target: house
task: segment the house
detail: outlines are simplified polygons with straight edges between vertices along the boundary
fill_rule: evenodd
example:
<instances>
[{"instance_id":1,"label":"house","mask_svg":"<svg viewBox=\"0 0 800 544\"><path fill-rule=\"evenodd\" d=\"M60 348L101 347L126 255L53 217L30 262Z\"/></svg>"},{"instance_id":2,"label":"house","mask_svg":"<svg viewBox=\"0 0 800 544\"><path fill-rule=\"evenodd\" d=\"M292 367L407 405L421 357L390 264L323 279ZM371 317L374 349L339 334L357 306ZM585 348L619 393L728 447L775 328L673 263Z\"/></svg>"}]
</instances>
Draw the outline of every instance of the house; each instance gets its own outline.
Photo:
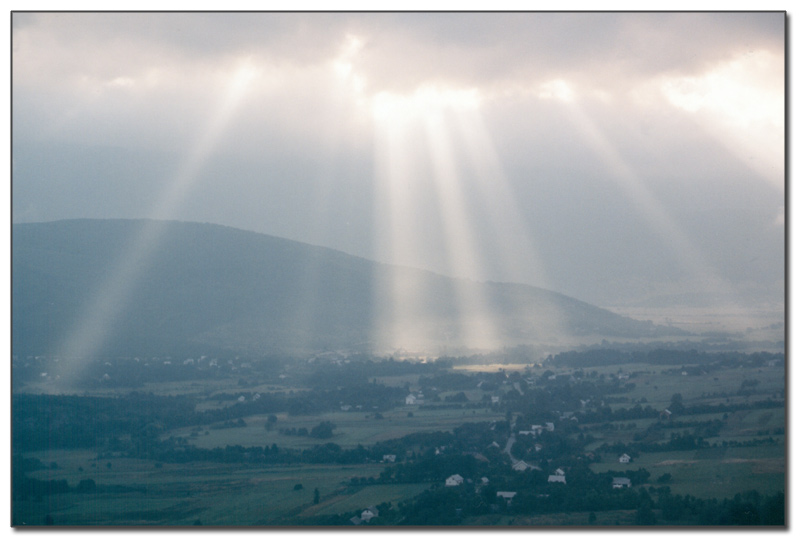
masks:
<instances>
[{"instance_id":1,"label":"house","mask_svg":"<svg viewBox=\"0 0 800 544\"><path fill-rule=\"evenodd\" d=\"M626 453L619 457L619 463L623 463L626 464L630 462L631 461L631 457L627 454Z\"/></svg>"},{"instance_id":2,"label":"house","mask_svg":"<svg viewBox=\"0 0 800 544\"><path fill-rule=\"evenodd\" d=\"M612 488L616 489L620 489L624 487L631 488L631 482L629 478L621 477L614 477L612 481Z\"/></svg>"},{"instance_id":3,"label":"house","mask_svg":"<svg viewBox=\"0 0 800 544\"><path fill-rule=\"evenodd\" d=\"M454 474L447 478L445 482L445 486L452 487L462 485L464 481L463 477L457 474Z\"/></svg>"},{"instance_id":4,"label":"house","mask_svg":"<svg viewBox=\"0 0 800 544\"><path fill-rule=\"evenodd\" d=\"M396 455L394 454L385 454L387 455L383 455L382 461L385 462L394 463L396 460Z\"/></svg>"},{"instance_id":5,"label":"house","mask_svg":"<svg viewBox=\"0 0 800 544\"><path fill-rule=\"evenodd\" d=\"M494 404L499 404L500 402L500 397L498 396L491 396L491 403Z\"/></svg>"},{"instance_id":6,"label":"house","mask_svg":"<svg viewBox=\"0 0 800 544\"><path fill-rule=\"evenodd\" d=\"M521 460L518 461L512 465L512 469L516 471L524 471L529 469L534 468L534 467Z\"/></svg>"},{"instance_id":7,"label":"house","mask_svg":"<svg viewBox=\"0 0 800 544\"><path fill-rule=\"evenodd\" d=\"M554 431L554 423L550 422L546 422L545 424L545 428L549 431Z\"/></svg>"},{"instance_id":8,"label":"house","mask_svg":"<svg viewBox=\"0 0 800 544\"><path fill-rule=\"evenodd\" d=\"M550 475L548 478L548 483L561 483L566 484L566 480L564 475Z\"/></svg>"},{"instance_id":9,"label":"house","mask_svg":"<svg viewBox=\"0 0 800 544\"><path fill-rule=\"evenodd\" d=\"M565 474L564 470L560 468L557 468L554 472L554 474L560 476L564 476Z\"/></svg>"},{"instance_id":10,"label":"house","mask_svg":"<svg viewBox=\"0 0 800 544\"><path fill-rule=\"evenodd\" d=\"M488 484L489 483L489 479L488 478L484 476L485 477L481 477L481 484L484 485Z\"/></svg>"},{"instance_id":11,"label":"house","mask_svg":"<svg viewBox=\"0 0 800 544\"><path fill-rule=\"evenodd\" d=\"M363 511L361 514L361 521L369 521L374 517L378 517L378 511L376 507L372 506Z\"/></svg>"},{"instance_id":12,"label":"house","mask_svg":"<svg viewBox=\"0 0 800 544\"><path fill-rule=\"evenodd\" d=\"M362 522L361 518L358 516L353 516L349 521L354 525L360 525Z\"/></svg>"},{"instance_id":13,"label":"house","mask_svg":"<svg viewBox=\"0 0 800 544\"><path fill-rule=\"evenodd\" d=\"M416 403L417 399L413 394L409 394L405 399L405 404L408 405L413 405Z\"/></svg>"},{"instance_id":14,"label":"house","mask_svg":"<svg viewBox=\"0 0 800 544\"><path fill-rule=\"evenodd\" d=\"M664 409L659 413L659 417L662 419L670 419L672 412L668 409Z\"/></svg>"},{"instance_id":15,"label":"house","mask_svg":"<svg viewBox=\"0 0 800 544\"><path fill-rule=\"evenodd\" d=\"M518 492L498 491L496 494L497 497L505 499L506 501L510 501L517 493Z\"/></svg>"},{"instance_id":16,"label":"house","mask_svg":"<svg viewBox=\"0 0 800 544\"><path fill-rule=\"evenodd\" d=\"M493 441L489 446L489 447L493 447L497 448L501 447L499 445L496 441Z\"/></svg>"},{"instance_id":17,"label":"house","mask_svg":"<svg viewBox=\"0 0 800 544\"><path fill-rule=\"evenodd\" d=\"M523 430L518 432L519 435L523 435L538 436L538 433L534 431L531 431Z\"/></svg>"},{"instance_id":18,"label":"house","mask_svg":"<svg viewBox=\"0 0 800 544\"><path fill-rule=\"evenodd\" d=\"M543 432L544 428L543 426L539 425L533 425L532 424L531 429L536 435L540 435Z\"/></svg>"}]
</instances>

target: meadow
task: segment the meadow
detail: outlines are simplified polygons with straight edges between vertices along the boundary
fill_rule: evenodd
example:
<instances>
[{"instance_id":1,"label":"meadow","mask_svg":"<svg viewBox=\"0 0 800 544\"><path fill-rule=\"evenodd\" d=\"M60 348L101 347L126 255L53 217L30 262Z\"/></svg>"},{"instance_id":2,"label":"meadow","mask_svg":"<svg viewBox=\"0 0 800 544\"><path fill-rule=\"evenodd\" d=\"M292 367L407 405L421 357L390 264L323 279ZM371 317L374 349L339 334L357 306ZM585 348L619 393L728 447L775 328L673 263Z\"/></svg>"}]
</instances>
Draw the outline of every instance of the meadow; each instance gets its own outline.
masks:
<instances>
[{"instance_id":1,"label":"meadow","mask_svg":"<svg viewBox=\"0 0 800 544\"><path fill-rule=\"evenodd\" d=\"M29 476L44 481L65 481L73 491L90 478L96 487L90 492L57 493L14 499L13 522L17 526L49 524L78 526L109 525L192 525L291 526L356 513L370 506L409 501L444 482L378 480L388 465L380 462L346 463L170 462L93 449L52 449L25 453L42 462ZM595 474L645 469L650 477L640 488L667 485L673 494L709 499L729 498L750 489L766 495L785 492L786 458L786 412L778 401L784 398L785 375L783 366L715 368L714 372L685 375L681 366L650 366L639 363L590 368L594 379L608 384L608 377L628 376L624 394L607 396L607 408L626 411L637 405L661 412L680 394L683 405L699 412L673 415L667 422L658 417L613 419L591 424L578 421L570 440L592 435L582 451L599 453L599 461L588 465ZM439 389L439 398L464 392L467 402L462 404L426 399L427 406L397 404L383 411L339 410L313 414L257 413L242 418L243 424L178 427L161 431L158 440L206 450L240 447L276 448L299 452L331 442L346 450L419 433L448 432L466 423L505 421L511 413L486 401L486 391L472 387ZM310 391L296 383L224 379L204 382L169 382L145 385L142 390L155 395L192 395L200 412L236 405L229 395L281 392L294 395ZM707 448L638 452L630 464L622 464L607 448L609 444L634 444L654 428L661 429L657 442L665 443L673 433L700 433L713 426L714 432L706 438ZM518 516L475 516L470 524L534 525L589 525L586 512ZM551 386L546 373L567 377L573 370L535 366L513 368L532 384L530 391L546 391ZM368 376L367 382L419 390L420 373L396 376ZM526 406L524 391L512 380L504 380L490 395L518 399L513 406ZM289 429L311 428L325 420L335 424L332 437L322 439L284 432ZM630 524L632 512L597 512L592 525ZM448 371L469 375L483 368L469 365ZM703 406L731 405L732 410L703 412ZM491 371L509 376L510 370L499 366ZM776 406L754 406L758 401L772 401ZM107 388L102 395L114 395Z\"/></svg>"}]
</instances>

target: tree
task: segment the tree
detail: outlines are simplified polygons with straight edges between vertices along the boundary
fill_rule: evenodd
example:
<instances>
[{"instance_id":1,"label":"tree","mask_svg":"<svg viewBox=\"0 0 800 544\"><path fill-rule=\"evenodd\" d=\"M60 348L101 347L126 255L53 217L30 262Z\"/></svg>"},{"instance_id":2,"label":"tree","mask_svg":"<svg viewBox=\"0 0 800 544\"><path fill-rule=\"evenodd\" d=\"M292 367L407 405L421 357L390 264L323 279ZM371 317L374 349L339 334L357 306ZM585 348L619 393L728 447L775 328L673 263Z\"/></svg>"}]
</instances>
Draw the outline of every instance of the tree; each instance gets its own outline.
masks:
<instances>
[{"instance_id":1,"label":"tree","mask_svg":"<svg viewBox=\"0 0 800 544\"><path fill-rule=\"evenodd\" d=\"M654 525L656 522L656 518L651 506L649 502L646 501L641 504L637 510L636 515L636 525L644 526L645 525Z\"/></svg>"},{"instance_id":2,"label":"tree","mask_svg":"<svg viewBox=\"0 0 800 544\"><path fill-rule=\"evenodd\" d=\"M315 488L314 491L314 495L313 504L319 504L320 498L320 493L318 488Z\"/></svg>"},{"instance_id":3,"label":"tree","mask_svg":"<svg viewBox=\"0 0 800 544\"><path fill-rule=\"evenodd\" d=\"M674 393L671 398L671 403L669 409L672 413L677 414L683 413L685 408L682 402L683 399L681 393Z\"/></svg>"},{"instance_id":4,"label":"tree","mask_svg":"<svg viewBox=\"0 0 800 544\"><path fill-rule=\"evenodd\" d=\"M333 431L336 427L336 425L329 421L323 421L316 426L312 428L310 432L310 436L320 439L325 439L333 437Z\"/></svg>"}]
</instances>

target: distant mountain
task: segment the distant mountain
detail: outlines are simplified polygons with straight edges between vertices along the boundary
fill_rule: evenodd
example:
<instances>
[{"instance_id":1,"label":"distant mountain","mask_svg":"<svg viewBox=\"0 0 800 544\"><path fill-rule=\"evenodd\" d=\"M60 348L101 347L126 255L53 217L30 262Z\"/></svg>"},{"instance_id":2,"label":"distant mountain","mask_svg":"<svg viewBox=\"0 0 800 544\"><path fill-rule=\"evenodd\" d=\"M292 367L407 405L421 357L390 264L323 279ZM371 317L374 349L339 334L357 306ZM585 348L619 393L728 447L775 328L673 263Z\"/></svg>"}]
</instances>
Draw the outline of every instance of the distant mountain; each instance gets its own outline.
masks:
<instances>
[{"instance_id":1,"label":"distant mountain","mask_svg":"<svg viewBox=\"0 0 800 544\"><path fill-rule=\"evenodd\" d=\"M46 223L14 224L12 230L12 347L15 355L153 355L200 349L252 354L346 348L419 350L461 346L485 348L595 336L631 339L679 334L683 331L631 319L557 293L525 285L471 281L450 278L428 272L378 263L329 249L218 225L144 220L69 220Z\"/></svg>"}]
</instances>

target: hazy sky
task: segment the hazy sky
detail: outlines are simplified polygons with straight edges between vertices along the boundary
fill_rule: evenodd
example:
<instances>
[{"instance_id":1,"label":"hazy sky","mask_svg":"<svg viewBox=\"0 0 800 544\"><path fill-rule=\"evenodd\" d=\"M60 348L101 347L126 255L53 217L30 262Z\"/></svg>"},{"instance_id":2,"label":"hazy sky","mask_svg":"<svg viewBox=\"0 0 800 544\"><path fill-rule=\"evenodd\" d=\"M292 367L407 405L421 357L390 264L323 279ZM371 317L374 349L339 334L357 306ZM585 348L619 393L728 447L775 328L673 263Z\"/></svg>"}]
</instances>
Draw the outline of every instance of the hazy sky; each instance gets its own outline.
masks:
<instances>
[{"instance_id":1,"label":"hazy sky","mask_svg":"<svg viewBox=\"0 0 800 544\"><path fill-rule=\"evenodd\" d=\"M657 302L662 297L710 293L744 305L783 300L784 244L784 13L635 14L631 13L206 14L16 13L12 19L13 221L24 222L74 218L154 217L217 223L339 249L360 256L471 278L531 283L602 305Z\"/></svg>"}]
</instances>

